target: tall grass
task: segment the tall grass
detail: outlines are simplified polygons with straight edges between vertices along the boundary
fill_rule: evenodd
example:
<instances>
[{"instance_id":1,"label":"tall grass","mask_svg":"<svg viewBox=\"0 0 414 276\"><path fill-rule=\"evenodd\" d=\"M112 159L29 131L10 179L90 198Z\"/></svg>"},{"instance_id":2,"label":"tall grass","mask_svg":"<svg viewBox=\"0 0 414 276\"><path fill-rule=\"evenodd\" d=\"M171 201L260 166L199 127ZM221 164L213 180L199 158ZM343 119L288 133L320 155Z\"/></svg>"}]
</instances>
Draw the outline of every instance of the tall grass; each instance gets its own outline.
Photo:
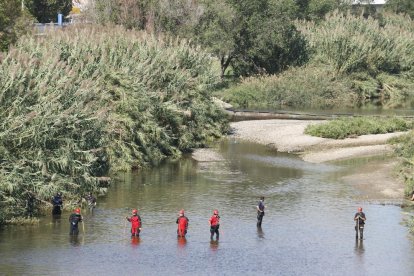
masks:
<instances>
[{"instance_id":1,"label":"tall grass","mask_svg":"<svg viewBox=\"0 0 414 276\"><path fill-rule=\"evenodd\" d=\"M410 197L414 190L414 133L413 131L401 137L391 139L391 143L395 145L395 153L402 159L401 166L401 172L400 172L404 179L405 183L405 195Z\"/></svg>"},{"instance_id":2,"label":"tall grass","mask_svg":"<svg viewBox=\"0 0 414 276\"><path fill-rule=\"evenodd\" d=\"M327 16L324 21L317 24L313 22L302 22L297 25L305 36L314 54L313 60L319 62L332 65L337 75L350 77L354 91L358 92L361 99L376 97L392 97L401 94L405 96L413 91L414 47L414 22L408 17L392 14L384 14L382 21L371 18L356 17L349 14L334 13Z\"/></svg>"},{"instance_id":3,"label":"tall grass","mask_svg":"<svg viewBox=\"0 0 414 276\"><path fill-rule=\"evenodd\" d=\"M230 102L236 107L249 108L247 107L264 108L280 108L285 106L322 108L331 108L349 103L350 107L356 101L357 97L356 93L351 93L351 86L346 82L341 79L336 77L331 67L319 65L320 66L309 65L301 67L292 68L279 75L244 78L239 85L233 86L221 92L221 97L226 101Z\"/></svg>"},{"instance_id":4,"label":"tall grass","mask_svg":"<svg viewBox=\"0 0 414 276\"><path fill-rule=\"evenodd\" d=\"M203 146L207 141L221 136L227 129L227 122L224 114L211 101L210 91L219 81L219 73L211 69L210 57L198 48L185 41L173 38L152 36L145 33L125 30L119 27L89 27L85 28L73 28L51 32L40 38L25 37L5 56L0 66L0 203L4 219L23 214L27 211L26 204L30 197L34 197L37 205L48 200L53 193L63 190L65 198L100 189L99 177L121 170L128 170L154 164L166 158L175 158L194 147Z\"/></svg>"},{"instance_id":5,"label":"tall grass","mask_svg":"<svg viewBox=\"0 0 414 276\"><path fill-rule=\"evenodd\" d=\"M381 134L400 131L407 131L413 128L413 121L408 121L402 118L359 117L355 117L353 118L345 118L333 120L326 123L314 125L310 125L305 129L305 133L314 136L335 139L344 139L344 138L370 134Z\"/></svg>"},{"instance_id":6,"label":"tall grass","mask_svg":"<svg viewBox=\"0 0 414 276\"><path fill-rule=\"evenodd\" d=\"M316 22L309 21L297 22L297 27L304 35L309 46L310 60L306 65L299 68L291 68L279 75L245 79L238 85L223 92L225 98L237 106L247 107L252 105L277 108L281 106L329 108L342 106L357 106L371 100L380 100L388 108L392 108L402 104L406 98L414 95L414 22L408 17L385 13L381 20L360 17L337 12L328 15L324 20Z\"/></svg>"}]
</instances>

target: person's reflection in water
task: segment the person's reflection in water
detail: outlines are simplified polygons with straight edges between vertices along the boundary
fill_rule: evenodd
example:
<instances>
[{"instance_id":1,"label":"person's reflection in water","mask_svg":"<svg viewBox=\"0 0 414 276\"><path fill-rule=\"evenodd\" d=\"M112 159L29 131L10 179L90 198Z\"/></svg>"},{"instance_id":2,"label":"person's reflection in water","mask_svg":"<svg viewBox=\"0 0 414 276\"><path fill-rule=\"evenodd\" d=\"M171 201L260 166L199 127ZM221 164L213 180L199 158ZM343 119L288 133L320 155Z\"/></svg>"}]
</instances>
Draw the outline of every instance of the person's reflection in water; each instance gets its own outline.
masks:
<instances>
[{"instance_id":1,"label":"person's reflection in water","mask_svg":"<svg viewBox=\"0 0 414 276\"><path fill-rule=\"evenodd\" d=\"M211 240L210 243L210 248L212 252L216 252L218 249L219 245L219 241L215 240Z\"/></svg>"},{"instance_id":2,"label":"person's reflection in water","mask_svg":"<svg viewBox=\"0 0 414 276\"><path fill-rule=\"evenodd\" d=\"M131 244L133 247L137 247L140 243L140 238L138 236L135 236L131 237Z\"/></svg>"},{"instance_id":3,"label":"person's reflection in water","mask_svg":"<svg viewBox=\"0 0 414 276\"><path fill-rule=\"evenodd\" d=\"M70 242L72 246L77 247L81 245L79 244L81 244L78 236L76 235L70 235Z\"/></svg>"},{"instance_id":4,"label":"person's reflection in water","mask_svg":"<svg viewBox=\"0 0 414 276\"><path fill-rule=\"evenodd\" d=\"M365 249L364 250L363 240L356 240L355 245L355 252L357 256L362 257L364 253Z\"/></svg>"},{"instance_id":5,"label":"person's reflection in water","mask_svg":"<svg viewBox=\"0 0 414 276\"><path fill-rule=\"evenodd\" d=\"M186 246L187 242L186 238L184 237L178 237L177 239L177 243L179 248L184 248Z\"/></svg>"},{"instance_id":6,"label":"person's reflection in water","mask_svg":"<svg viewBox=\"0 0 414 276\"><path fill-rule=\"evenodd\" d=\"M52 224L55 225L60 224L61 220L61 215L52 215Z\"/></svg>"},{"instance_id":7,"label":"person's reflection in water","mask_svg":"<svg viewBox=\"0 0 414 276\"><path fill-rule=\"evenodd\" d=\"M264 239L264 233L261 227L257 227L257 234L259 239Z\"/></svg>"}]
</instances>

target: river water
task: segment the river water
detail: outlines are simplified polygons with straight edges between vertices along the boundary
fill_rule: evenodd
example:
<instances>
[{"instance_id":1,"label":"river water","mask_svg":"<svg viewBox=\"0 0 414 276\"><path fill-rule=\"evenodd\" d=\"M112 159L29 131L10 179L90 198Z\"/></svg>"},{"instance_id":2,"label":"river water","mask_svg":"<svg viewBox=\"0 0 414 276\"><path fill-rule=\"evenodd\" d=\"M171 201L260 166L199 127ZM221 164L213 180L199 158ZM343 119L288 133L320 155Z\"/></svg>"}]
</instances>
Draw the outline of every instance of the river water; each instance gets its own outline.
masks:
<instances>
[{"instance_id":1,"label":"river water","mask_svg":"<svg viewBox=\"0 0 414 276\"><path fill-rule=\"evenodd\" d=\"M356 201L357 192L340 181L353 164L308 164L293 155L277 153L262 146L230 140L217 145L225 160L218 162L198 163L188 158L139 173L121 175L105 197L99 198L97 208L93 213L83 211L85 228L76 240L69 237L68 211L59 219L53 219L49 216L43 217L39 226L9 226L0 232L0 275L7 275L414 275L414 246L407 229L403 224L403 212L400 207L391 205L376 205ZM131 208L138 208L143 222L143 229L139 240L129 238L125 216L130 215ZM354 230L353 215L361 204L367 216L364 241L356 243ZM177 240L175 218L182 207L191 222L186 240ZM218 209L221 217L220 242L210 242L208 220L214 209ZM261 229L257 229L255 207L260 195L265 195L266 212Z\"/></svg>"}]
</instances>

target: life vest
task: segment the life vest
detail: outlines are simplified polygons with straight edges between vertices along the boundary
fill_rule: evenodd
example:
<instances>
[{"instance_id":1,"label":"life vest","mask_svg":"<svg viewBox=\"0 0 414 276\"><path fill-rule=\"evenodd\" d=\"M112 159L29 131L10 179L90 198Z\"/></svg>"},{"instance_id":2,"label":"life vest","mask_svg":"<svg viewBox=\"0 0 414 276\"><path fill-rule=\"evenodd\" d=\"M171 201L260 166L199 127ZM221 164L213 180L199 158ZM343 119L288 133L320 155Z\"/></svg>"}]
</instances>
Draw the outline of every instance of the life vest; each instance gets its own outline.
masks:
<instances>
[{"instance_id":1,"label":"life vest","mask_svg":"<svg viewBox=\"0 0 414 276\"><path fill-rule=\"evenodd\" d=\"M82 217L80 215L76 214L71 214L71 215L69 219L70 223L74 226L77 226L80 221L82 221Z\"/></svg>"},{"instance_id":2,"label":"life vest","mask_svg":"<svg viewBox=\"0 0 414 276\"><path fill-rule=\"evenodd\" d=\"M178 228L182 230L183 230L187 229L188 225L188 218L184 216L180 217L178 219Z\"/></svg>"},{"instance_id":3,"label":"life vest","mask_svg":"<svg viewBox=\"0 0 414 276\"><path fill-rule=\"evenodd\" d=\"M219 218L221 217L214 215L209 219L209 221L211 226L215 226L219 225Z\"/></svg>"},{"instance_id":4,"label":"life vest","mask_svg":"<svg viewBox=\"0 0 414 276\"><path fill-rule=\"evenodd\" d=\"M133 216L128 220L131 222L131 226L134 228L140 228L141 226L141 220L139 216L135 215Z\"/></svg>"}]
</instances>

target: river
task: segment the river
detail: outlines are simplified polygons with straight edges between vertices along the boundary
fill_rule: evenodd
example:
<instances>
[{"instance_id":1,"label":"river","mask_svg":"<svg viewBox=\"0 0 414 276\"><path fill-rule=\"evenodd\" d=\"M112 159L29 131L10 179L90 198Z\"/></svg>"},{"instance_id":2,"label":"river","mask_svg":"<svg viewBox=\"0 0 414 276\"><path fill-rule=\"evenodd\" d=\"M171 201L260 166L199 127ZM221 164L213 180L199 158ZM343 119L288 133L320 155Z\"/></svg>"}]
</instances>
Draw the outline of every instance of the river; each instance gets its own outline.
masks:
<instances>
[{"instance_id":1,"label":"river","mask_svg":"<svg viewBox=\"0 0 414 276\"><path fill-rule=\"evenodd\" d=\"M189 158L163 164L158 168L119 176L105 197L100 197L95 212L82 211L84 218L84 231L75 239L69 237L68 211L59 219L53 219L49 216L42 217L39 226L8 226L0 232L0 275L414 275L414 246L407 229L403 224L403 211L399 206L371 204L357 201L357 191L339 179L352 167L352 162L328 164L312 164L303 162L295 155L277 153L263 146L231 140L226 140L217 145L225 160L218 162L198 163ZM139 209L143 224L140 240L130 238L125 218L130 214L132 208ZM364 240L360 242L355 240L353 217L358 206L362 206L367 217ZM210 242L208 220L214 209L218 209L221 217L220 242ZM191 223L186 240L176 238L176 219L178 212L183 207ZM265 195L266 212L261 229L256 228L256 206L260 195Z\"/></svg>"}]
</instances>

